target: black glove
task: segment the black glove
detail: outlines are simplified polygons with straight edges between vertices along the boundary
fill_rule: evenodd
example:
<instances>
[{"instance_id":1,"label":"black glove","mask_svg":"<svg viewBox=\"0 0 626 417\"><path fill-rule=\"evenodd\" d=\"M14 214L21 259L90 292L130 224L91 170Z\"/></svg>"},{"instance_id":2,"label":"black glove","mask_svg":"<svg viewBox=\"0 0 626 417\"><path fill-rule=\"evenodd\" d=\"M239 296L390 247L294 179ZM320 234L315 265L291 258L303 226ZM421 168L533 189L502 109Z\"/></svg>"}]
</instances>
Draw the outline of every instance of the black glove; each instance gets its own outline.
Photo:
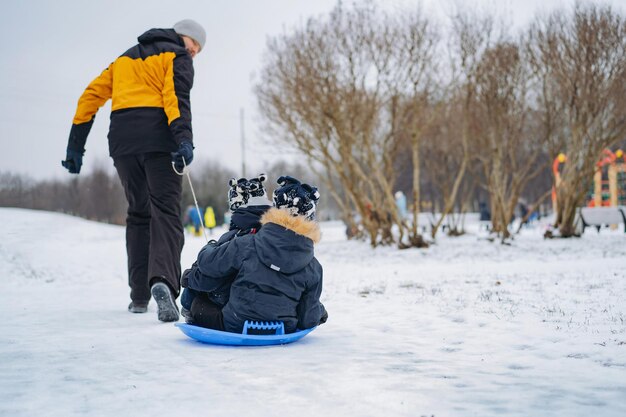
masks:
<instances>
[{"instance_id":1,"label":"black glove","mask_svg":"<svg viewBox=\"0 0 626 417\"><path fill-rule=\"evenodd\" d=\"M62 166L68 169L69 173L75 174L79 174L81 169L82 165L83 152L82 152L67 148L66 159L62 161Z\"/></svg>"},{"instance_id":2,"label":"black glove","mask_svg":"<svg viewBox=\"0 0 626 417\"><path fill-rule=\"evenodd\" d=\"M193 158L193 146L191 142L187 141L184 141L180 143L178 151L171 153L173 163L176 170L180 172L184 169L184 167L192 162Z\"/></svg>"},{"instance_id":3,"label":"black glove","mask_svg":"<svg viewBox=\"0 0 626 417\"><path fill-rule=\"evenodd\" d=\"M85 150L85 146L86 140L95 118L95 115L90 121L79 124L73 124L69 135L66 158L62 163L62 166L66 168L71 174L79 174L82 166L82 160Z\"/></svg>"}]
</instances>

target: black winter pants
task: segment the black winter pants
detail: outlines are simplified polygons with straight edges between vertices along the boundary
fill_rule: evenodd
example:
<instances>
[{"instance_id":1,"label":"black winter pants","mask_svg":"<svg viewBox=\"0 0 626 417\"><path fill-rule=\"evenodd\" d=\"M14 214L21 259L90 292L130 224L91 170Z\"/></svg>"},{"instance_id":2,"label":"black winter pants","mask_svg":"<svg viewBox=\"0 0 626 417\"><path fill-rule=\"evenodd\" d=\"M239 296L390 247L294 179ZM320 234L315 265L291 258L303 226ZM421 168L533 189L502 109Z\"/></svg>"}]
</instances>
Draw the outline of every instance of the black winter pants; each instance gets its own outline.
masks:
<instances>
[{"instance_id":1,"label":"black winter pants","mask_svg":"<svg viewBox=\"0 0 626 417\"><path fill-rule=\"evenodd\" d=\"M182 177L173 172L170 154L161 152L115 157L114 162L128 202L126 234L130 296L132 301L147 302L151 299L150 286L155 278L167 282L177 298L180 288L180 276L181 272L180 257L184 241L184 236L181 215Z\"/></svg>"},{"instance_id":2,"label":"black winter pants","mask_svg":"<svg viewBox=\"0 0 626 417\"><path fill-rule=\"evenodd\" d=\"M209 299L206 293L198 292L191 305L190 314L191 312L191 324L202 327L224 331L222 307L216 304Z\"/></svg>"}]
</instances>

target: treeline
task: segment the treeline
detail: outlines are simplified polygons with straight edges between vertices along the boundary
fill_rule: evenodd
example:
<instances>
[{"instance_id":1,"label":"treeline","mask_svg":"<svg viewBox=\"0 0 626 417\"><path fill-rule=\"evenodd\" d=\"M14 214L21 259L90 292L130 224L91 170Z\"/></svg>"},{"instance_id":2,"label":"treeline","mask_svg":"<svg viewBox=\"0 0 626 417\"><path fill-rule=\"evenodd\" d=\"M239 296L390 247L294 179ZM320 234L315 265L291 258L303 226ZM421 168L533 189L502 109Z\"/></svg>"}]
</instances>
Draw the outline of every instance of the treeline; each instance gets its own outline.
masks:
<instances>
[{"instance_id":1,"label":"treeline","mask_svg":"<svg viewBox=\"0 0 626 417\"><path fill-rule=\"evenodd\" d=\"M64 180L35 180L23 175L19 175L8 172L0 172L0 206L7 207L15 207L60 212L78 216L92 220L115 224L125 224L126 212L126 201L119 179L114 175L110 173L102 166L95 166L90 174L73 175Z\"/></svg>"},{"instance_id":2,"label":"treeline","mask_svg":"<svg viewBox=\"0 0 626 417\"><path fill-rule=\"evenodd\" d=\"M90 172L84 172L79 175L66 175L65 179L45 180L34 180L26 176L0 171L0 207L14 207L61 212L97 221L121 225L125 225L127 205L122 186L114 169L107 169L103 162L97 162ZM198 203L203 209L209 206L213 207L218 222L222 222L228 207L227 201L228 181L232 177L239 178L238 174L214 161L203 162L197 160L191 167L191 176ZM316 186L320 182L305 165L280 161L270 166L263 172L250 172L247 176L252 177L265 172L268 177L266 185L270 201L278 178L282 175L291 175ZM337 218L337 210L329 199L323 197L318 210L321 219ZM186 176L183 180L183 198L181 204L183 208L195 204ZM327 193L321 183L321 191L324 197Z\"/></svg>"},{"instance_id":3,"label":"treeline","mask_svg":"<svg viewBox=\"0 0 626 417\"><path fill-rule=\"evenodd\" d=\"M345 222L366 235L372 244L396 244L401 247L426 245L417 221L420 210L436 211L438 215L430 231L434 238L447 215L475 206L477 196L490 204L492 229L505 240L511 233L508 227L521 198L527 198L530 211L548 200L553 180L550 164L560 152L568 155L557 194L556 226L562 236L574 236L574 215L589 188L597 162L604 148L614 146L626 136L626 27L624 17L607 6L586 3L539 17L517 33L494 15L458 10L443 22L425 14L422 9L394 13L380 10L372 3L350 6L339 3L329 15L310 19L304 24L268 40L264 63L256 91L267 134L295 147L309 159L338 205ZM396 190L403 190L412 202L408 219L400 214L394 198Z\"/></svg>"}]
</instances>

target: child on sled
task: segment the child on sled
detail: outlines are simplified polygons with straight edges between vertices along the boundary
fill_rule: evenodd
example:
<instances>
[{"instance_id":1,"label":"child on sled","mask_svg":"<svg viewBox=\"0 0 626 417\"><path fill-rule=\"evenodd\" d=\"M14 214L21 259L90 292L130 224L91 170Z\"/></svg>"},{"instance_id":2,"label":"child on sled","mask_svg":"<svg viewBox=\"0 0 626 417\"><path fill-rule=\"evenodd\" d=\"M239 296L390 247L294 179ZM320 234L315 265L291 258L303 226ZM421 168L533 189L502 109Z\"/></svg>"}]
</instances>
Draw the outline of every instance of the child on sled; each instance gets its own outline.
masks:
<instances>
[{"instance_id":1,"label":"child on sled","mask_svg":"<svg viewBox=\"0 0 626 417\"><path fill-rule=\"evenodd\" d=\"M218 245L228 242L237 236L242 236L249 233L254 233L261 227L260 218L272 205L268 198L266 190L263 184L267 178L265 174L261 174L257 177L249 179L243 178L238 179L232 178L229 181L228 201L230 210L232 214L229 227L229 231L222 235L216 243ZM208 297L210 301L222 307L227 303L233 276L215 280L203 288L203 297ZM181 313L185 318L189 318L192 302L200 292L184 287L181 297ZM197 262L190 269L186 270L181 281L186 282L188 273L198 273Z\"/></svg>"},{"instance_id":2,"label":"child on sled","mask_svg":"<svg viewBox=\"0 0 626 417\"><path fill-rule=\"evenodd\" d=\"M220 245L216 242L211 242L202 249L194 266L184 274L183 286L201 292L192 302L188 321L192 324L240 334L245 321L283 321L286 334L301 329L307 329L325 322L328 316L326 310L319 300L322 289L322 267L314 256L314 244L320 240L320 229L314 219L319 193L317 189L288 176L278 178L279 188L273 192L274 207L261 216L262 227L257 232L235 237L231 240ZM223 307L206 296L209 289L233 277L229 297Z\"/></svg>"}]
</instances>

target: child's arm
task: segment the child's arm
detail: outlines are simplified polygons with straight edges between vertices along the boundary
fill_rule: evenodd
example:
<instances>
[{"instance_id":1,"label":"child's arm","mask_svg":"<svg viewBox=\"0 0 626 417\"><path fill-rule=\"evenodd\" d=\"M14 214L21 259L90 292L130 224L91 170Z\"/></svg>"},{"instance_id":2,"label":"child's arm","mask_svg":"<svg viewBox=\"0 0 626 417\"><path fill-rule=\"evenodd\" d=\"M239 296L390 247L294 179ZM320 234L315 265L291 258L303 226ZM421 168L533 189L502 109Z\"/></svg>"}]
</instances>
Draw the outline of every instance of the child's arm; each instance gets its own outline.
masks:
<instances>
[{"instance_id":1,"label":"child's arm","mask_svg":"<svg viewBox=\"0 0 626 417\"><path fill-rule=\"evenodd\" d=\"M187 274L187 284L189 288L201 291L211 291L220 286L226 278L230 279L240 269L243 257L243 251L245 243L241 238L218 246L215 242L211 242L204 247L200 252L191 273Z\"/></svg>"},{"instance_id":2,"label":"child's arm","mask_svg":"<svg viewBox=\"0 0 626 417\"><path fill-rule=\"evenodd\" d=\"M222 244L227 243L233 239L237 234L238 233L238 229L232 229L222 235L217 242L218 246Z\"/></svg>"},{"instance_id":3,"label":"child's arm","mask_svg":"<svg viewBox=\"0 0 626 417\"><path fill-rule=\"evenodd\" d=\"M325 322L328 316L327 312L322 304L319 300L322 292L322 281L323 271L321 265L316 262L313 266L315 273L319 278L314 284L305 290L301 297L297 307L298 329L306 329L314 327Z\"/></svg>"}]
</instances>

